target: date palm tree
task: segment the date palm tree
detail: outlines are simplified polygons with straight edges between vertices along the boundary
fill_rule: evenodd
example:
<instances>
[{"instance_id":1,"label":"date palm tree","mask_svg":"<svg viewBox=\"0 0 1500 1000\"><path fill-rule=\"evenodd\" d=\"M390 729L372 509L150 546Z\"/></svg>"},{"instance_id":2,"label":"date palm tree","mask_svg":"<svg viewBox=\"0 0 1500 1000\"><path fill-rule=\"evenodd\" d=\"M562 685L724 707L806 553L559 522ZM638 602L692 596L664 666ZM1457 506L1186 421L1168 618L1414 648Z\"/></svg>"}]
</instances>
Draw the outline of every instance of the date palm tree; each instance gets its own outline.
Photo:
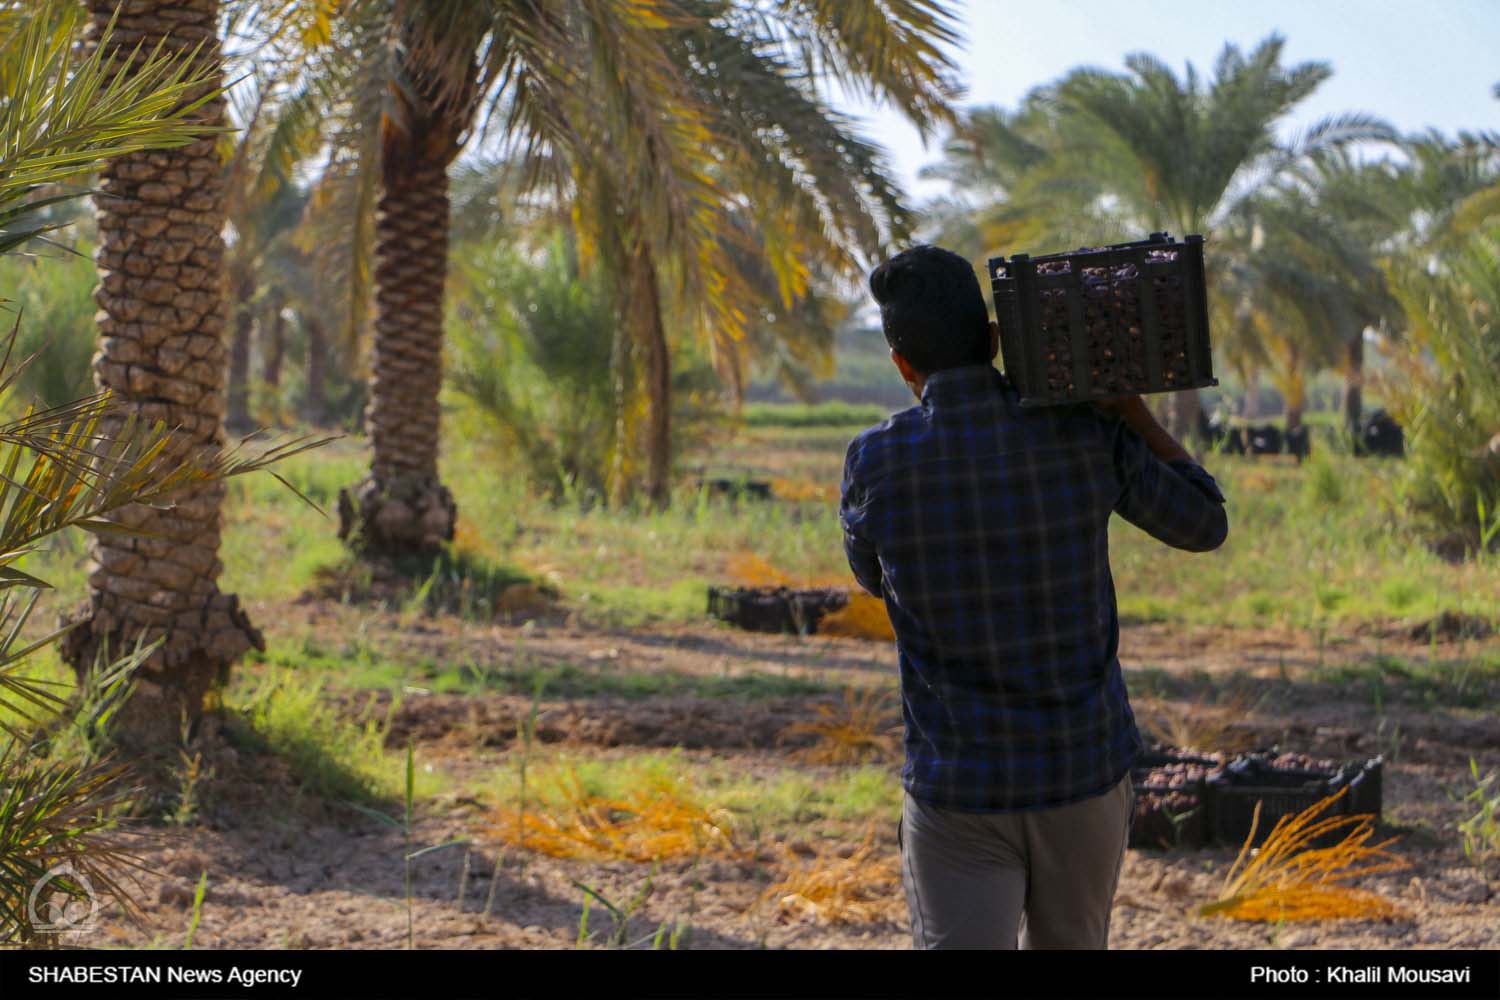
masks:
<instances>
[{"instance_id":1,"label":"date palm tree","mask_svg":"<svg viewBox=\"0 0 1500 1000\"><path fill-rule=\"evenodd\" d=\"M225 404L224 172L217 145L225 133L218 0L89 0L84 45L118 87L149 71L152 59L172 58L194 84L179 94L181 124L194 129L193 139L170 148L145 148L108 159L99 172L97 268L100 348L93 361L96 386L113 394L118 408L100 421L106 439L122 433L129 420L159 421L178 430L163 447L174 460L205 463L223 451ZM167 506L130 505L109 513L108 522L123 530L97 532L90 544L89 596L62 644L65 658L82 672L103 652L128 648L139 639L162 641L141 668L125 726L125 739L145 744L175 735L184 715L195 719L205 694L241 654L264 643L235 596L218 590L223 481L208 479L184 484Z\"/></svg>"},{"instance_id":2,"label":"date palm tree","mask_svg":"<svg viewBox=\"0 0 1500 1000\"><path fill-rule=\"evenodd\" d=\"M95 756L101 721L133 717L123 683L131 670L160 652L160 640L116 651L127 654L101 674L89 671L87 709L71 714L65 686L33 675L32 656L67 633L66 626L39 638L26 627L45 582L17 568L26 555L58 532L81 529L111 539L127 529L117 516L142 504L166 504L206 483L263 466L274 454L244 462L222 452L186 454L167 427L143 419L138 405L105 392L0 422L0 508L8 512L0 526L0 933L0 945L26 944L47 933L32 918L87 899L88 885L131 911L131 898L119 881L131 858L111 827L111 810L125 798L120 765ZM48 213L83 192L58 187L116 157L192 148L206 133L199 114L204 96L212 97L212 72L196 62L149 48L137 51L129 74L109 62L111 35L101 29L91 51L76 59L74 45L83 12L68 0L42 0L0 7L0 253L10 253L66 224L67 217ZM55 727L50 738L55 751L66 733L77 732L85 740L81 757L47 760L32 742L35 727L73 714L77 729ZM11 355L18 338L15 330L0 343L0 395L15 388L27 363Z\"/></svg>"},{"instance_id":3,"label":"date palm tree","mask_svg":"<svg viewBox=\"0 0 1500 1000\"><path fill-rule=\"evenodd\" d=\"M705 340L731 398L739 398L752 350L766 346L804 348L806 327L793 321L815 295L813 274L854 280L895 242L908 238L912 219L883 164L882 153L825 103L819 69L798 60L792 38L815 38L821 28L806 12L786 4L773 32L760 19L736 16L739 7L720 3L696 5L694 15L664 39L675 104L693 112L714 160L701 164L686 150L675 167L643 177L607 151L608 121L593 120L594 140L572 158L575 217L618 291L624 332L642 375L639 407L619 407L642 415L644 491L653 506L665 506L670 492L672 349L673 328ZM904 33L905 45L881 45L878 36L892 27L889 14L856 4L842 6L830 62L851 67L848 77L895 103L926 129L951 118L946 102L953 92L935 42L953 38L945 13L933 4L918 29ZM665 209L652 206L663 196L697 203L685 226L664 228ZM585 107L577 108L574 121L589 122ZM859 60L861 51L880 52L880 58Z\"/></svg>"},{"instance_id":4,"label":"date palm tree","mask_svg":"<svg viewBox=\"0 0 1500 1000\"><path fill-rule=\"evenodd\" d=\"M1332 68L1321 61L1282 66L1283 38L1272 34L1247 53L1227 43L1206 80L1190 63L1181 77L1154 56L1142 52L1126 56L1127 73L1081 68L1038 90L986 146L1016 172L1000 208L992 212L992 232L1033 237L1076 232L1080 224L1100 226L1088 243L1123 234L1136 239L1153 230L1207 234L1211 290L1228 263L1215 236L1238 201L1315 151L1360 141L1392 141L1395 135L1388 125L1363 113L1323 118L1292 143L1279 142L1274 131L1280 120L1331 76ZM1179 434L1195 425L1200 404L1196 392L1174 393L1171 424Z\"/></svg>"},{"instance_id":5,"label":"date palm tree","mask_svg":"<svg viewBox=\"0 0 1500 1000\"><path fill-rule=\"evenodd\" d=\"M593 197L586 214L619 213L617 244L599 227L601 252L620 275L619 288L646 372L648 493L663 503L668 482L670 369L664 311L677 289L703 304L701 327L729 318L721 334L734 337L739 314L729 303L734 280L723 262L719 220L729 199L745 191L723 180L742 148L769 156L793 149L765 141L777 133L779 106L766 107L750 132L748 118L729 129L716 115L729 84L713 95L720 62L690 40L719 36L726 59L756 54L790 88L795 77L830 79L897 103L925 125L943 122L951 93L950 64L938 45L953 38L949 13L937 0L810 5L781 0L768 7L686 0L573 0L546 5L517 0L396 0L385 24L387 61L371 60L388 82L379 120L380 197L374 244L374 336L366 426L374 450L370 474L340 497L341 534L379 552L430 551L450 537L457 507L437 472L443 305L448 233L448 167L474 131L494 137L530 177L566 197ZM794 153L804 163L819 156L844 157L847 149L808 147ZM355 2L356 16L387 6ZM787 163L782 176L796 177L796 163Z\"/></svg>"}]
</instances>

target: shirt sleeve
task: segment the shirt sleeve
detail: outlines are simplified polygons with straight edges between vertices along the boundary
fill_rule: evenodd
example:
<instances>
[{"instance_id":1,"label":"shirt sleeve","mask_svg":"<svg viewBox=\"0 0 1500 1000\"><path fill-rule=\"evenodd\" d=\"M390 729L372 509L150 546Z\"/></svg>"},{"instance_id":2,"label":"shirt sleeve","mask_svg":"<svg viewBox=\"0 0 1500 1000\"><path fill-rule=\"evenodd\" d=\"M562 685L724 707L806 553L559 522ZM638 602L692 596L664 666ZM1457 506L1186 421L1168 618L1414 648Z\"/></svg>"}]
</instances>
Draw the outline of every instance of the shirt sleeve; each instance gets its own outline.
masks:
<instances>
[{"instance_id":1,"label":"shirt sleeve","mask_svg":"<svg viewBox=\"0 0 1500 1000\"><path fill-rule=\"evenodd\" d=\"M1114 460L1122 491L1113 509L1128 521L1170 546L1188 551L1202 552L1219 548L1227 536L1228 527L1224 497L1212 476L1198 464L1190 461L1163 462L1151 453L1144 439L1121 421L1117 426L1114 447Z\"/></svg>"},{"instance_id":2,"label":"shirt sleeve","mask_svg":"<svg viewBox=\"0 0 1500 1000\"><path fill-rule=\"evenodd\" d=\"M883 576L875 546L862 532L862 522L865 512L866 495L857 478L858 441L852 442L847 454L841 492L840 517L846 554L851 569L857 581L864 590L878 597L883 596L882 585Z\"/></svg>"}]
</instances>

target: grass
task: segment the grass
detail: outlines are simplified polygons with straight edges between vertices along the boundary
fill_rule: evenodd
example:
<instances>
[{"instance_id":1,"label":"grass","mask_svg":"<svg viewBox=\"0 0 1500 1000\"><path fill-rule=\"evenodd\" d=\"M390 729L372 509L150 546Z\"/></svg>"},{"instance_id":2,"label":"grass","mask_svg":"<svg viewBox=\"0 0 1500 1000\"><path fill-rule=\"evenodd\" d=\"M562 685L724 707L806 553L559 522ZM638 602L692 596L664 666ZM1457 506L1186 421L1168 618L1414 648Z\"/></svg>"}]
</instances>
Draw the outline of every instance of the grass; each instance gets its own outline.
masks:
<instances>
[{"instance_id":1,"label":"grass","mask_svg":"<svg viewBox=\"0 0 1500 1000\"><path fill-rule=\"evenodd\" d=\"M537 748L529 753L525 798L539 810L554 815L568 807L570 795L607 800L627 800L663 782L676 782L681 794L709 807L727 810L736 828L747 830L752 840L758 831L800 827L804 832L833 831L874 821L892 821L899 812L902 792L894 767L870 765L834 769L800 767L791 760L747 772L743 761L711 757L678 750L599 754ZM514 815L522 798L519 776L514 765L503 765L481 785L498 810Z\"/></svg>"},{"instance_id":2,"label":"grass","mask_svg":"<svg viewBox=\"0 0 1500 1000\"><path fill-rule=\"evenodd\" d=\"M846 444L864 424L808 425L795 415L778 424L764 413L757 424L713 444L712 462L795 482L810 499L799 502L713 499L695 491L684 473L672 508L664 512L551 503L528 495L519 477L497 476L494 461L478 442L448 436L440 467L461 508L458 573L488 587L528 576L558 589L567 608L600 625L636 626L704 621L706 586L730 580L730 557L749 550L796 579L849 579L835 506ZM1500 575L1492 565L1446 563L1401 521L1393 498L1390 462L1322 453L1301 468L1283 460L1211 456L1204 459L1229 496L1229 541L1215 553L1192 555L1168 549L1117 518L1111 525L1111 554L1122 620L1331 630L1457 611L1483 614L1500 604ZM232 480L225 515L222 587L254 603L287 599L317 585L320 576L345 559L331 518L321 515L268 476ZM283 463L279 470L313 500L331 512L339 488L357 481L368 459L364 441L353 436ZM20 566L57 585L53 606L60 609L83 595L84 542L67 535ZM706 456L684 455L684 469Z\"/></svg>"},{"instance_id":3,"label":"grass","mask_svg":"<svg viewBox=\"0 0 1500 1000\"><path fill-rule=\"evenodd\" d=\"M1500 779L1494 771L1481 776L1477 762L1472 756L1469 761L1473 787L1461 798L1466 807L1476 810L1458 825L1465 855L1473 864L1483 864L1500 856Z\"/></svg>"},{"instance_id":4,"label":"grass","mask_svg":"<svg viewBox=\"0 0 1500 1000\"><path fill-rule=\"evenodd\" d=\"M840 401L830 401L816 404L747 404L742 411L741 417L745 426L755 428L773 427L787 428L870 426L884 421L892 411L880 406L852 404Z\"/></svg>"},{"instance_id":5,"label":"grass","mask_svg":"<svg viewBox=\"0 0 1500 1000\"><path fill-rule=\"evenodd\" d=\"M497 476L493 462L475 441L446 438L441 472L460 503L462 549L475 565L507 568L557 587L567 607L600 624L631 626L704 620L706 586L729 580L733 554L751 551L793 578L849 580L835 506L846 444L864 424L820 425L793 414L778 423L769 411L731 438L713 443L712 462L823 489L806 502L720 499L699 494L685 473L672 508L664 512L557 504L529 496L517 477ZM1444 563L1396 515L1388 462L1324 454L1300 468L1284 460L1213 456L1204 459L1229 496L1230 537L1220 551L1196 556L1170 550L1117 518L1111 525L1111 553L1122 619L1170 623L1344 629L1363 623L1434 615L1444 610L1479 612L1500 605L1500 575L1490 566ZM313 586L318 572L342 559L333 524L268 477L244 477L233 482L226 512L224 587L252 601L285 598ZM284 463L283 474L326 509L363 471L366 453L361 439L348 438ZM81 548L44 555L45 571L28 567L73 594L82 594ZM686 455L685 469L707 456Z\"/></svg>"},{"instance_id":6,"label":"grass","mask_svg":"<svg viewBox=\"0 0 1500 1000\"><path fill-rule=\"evenodd\" d=\"M339 688L399 691L413 685L435 693L458 694L496 693L530 695L537 673L545 675L548 698L618 697L638 700L670 695L755 700L828 695L840 689L828 683L803 677L764 674L710 675L667 670L627 671L604 664L553 663L537 665L523 649L512 651L508 662L482 664L469 660L455 664L424 657L410 658L376 649L357 640L331 647L313 638L274 643L265 653L252 653L248 662L304 673Z\"/></svg>"},{"instance_id":7,"label":"grass","mask_svg":"<svg viewBox=\"0 0 1500 1000\"><path fill-rule=\"evenodd\" d=\"M1433 659L1385 654L1318 670L1313 675L1316 680L1365 695L1379 715L1386 704L1397 702L1429 708L1452 707L1479 709L1492 705L1500 693L1500 655L1490 652L1471 656Z\"/></svg>"},{"instance_id":8,"label":"grass","mask_svg":"<svg viewBox=\"0 0 1500 1000\"><path fill-rule=\"evenodd\" d=\"M362 724L351 723L339 714L323 695L325 684L322 678L299 676L288 670L278 669L259 673L243 672L230 691L225 705L241 723L226 730L241 747L277 757L286 763L294 795L309 795L318 799L367 805L400 799L407 790L395 757L384 750L385 720L368 713ZM425 799L439 791L439 780L420 770L416 796Z\"/></svg>"}]
</instances>

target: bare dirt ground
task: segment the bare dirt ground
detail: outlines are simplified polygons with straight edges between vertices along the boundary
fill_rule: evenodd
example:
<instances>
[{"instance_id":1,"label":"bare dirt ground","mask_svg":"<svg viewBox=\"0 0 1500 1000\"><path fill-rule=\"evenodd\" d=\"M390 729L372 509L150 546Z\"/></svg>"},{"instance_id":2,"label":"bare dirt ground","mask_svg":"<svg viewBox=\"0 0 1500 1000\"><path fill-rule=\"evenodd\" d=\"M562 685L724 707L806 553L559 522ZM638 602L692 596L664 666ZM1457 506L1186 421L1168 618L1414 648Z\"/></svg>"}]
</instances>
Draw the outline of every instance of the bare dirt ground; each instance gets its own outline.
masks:
<instances>
[{"instance_id":1,"label":"bare dirt ground","mask_svg":"<svg viewBox=\"0 0 1500 1000\"><path fill-rule=\"evenodd\" d=\"M391 717L388 745L400 748L410 736L422 759L439 761L458 789L422 806L411 842L416 848L468 838L472 847L436 851L414 861L408 911L401 832L349 809L287 802L284 762L222 748L213 758L219 788L197 827L147 831L140 924L108 916L84 943L179 947L190 920L194 885L206 871L207 887L194 948L373 948L416 947L566 948L578 942L584 883L609 900L629 901L651 884L623 939L647 947L659 926L684 926L679 946L697 948L906 948L910 933L898 884L872 921L835 925L757 905L784 850L811 852L796 829L774 831L740 857L647 865L563 860L505 849L484 833L489 804L464 789L463 776L502 765L530 701L516 693L435 694L413 685ZM1195 917L1196 907L1212 899L1235 854L1229 850L1128 851L1112 917L1112 948L1500 948L1500 872L1471 866L1454 825L1468 814L1452 795L1468 789L1471 755L1483 771L1500 768L1500 726L1486 704L1469 708L1389 687L1378 704L1340 668L1393 654L1424 662L1434 648L1403 635L1362 634L1324 644L1296 631L1191 629L1139 624L1123 629L1121 654L1133 692L1148 681L1183 700L1230 683L1259 683L1266 695L1235 724L1238 737L1346 760L1386 753L1383 829L1412 867L1362 883L1405 906L1411 919L1270 926ZM836 687L894 685L894 650L855 640L752 635L709 626L616 631L563 623L525 628L477 626L445 618L420 622L316 600L251 612L286 635L361 635L363 641L414 658L505 665L524 655L531 664L583 664L603 672L664 672L676 677L810 677ZM790 722L810 717L817 698L742 699L677 694L640 700L614 696L542 700L536 739L604 757L679 745L686 760L712 757L750 776L788 766L790 747L778 737ZM877 829L877 849L895 856L895 815ZM607 935L611 916L595 903L590 929ZM844 850L854 851L865 834L850 825ZM1439 657L1459 655L1458 643L1440 643Z\"/></svg>"}]
</instances>

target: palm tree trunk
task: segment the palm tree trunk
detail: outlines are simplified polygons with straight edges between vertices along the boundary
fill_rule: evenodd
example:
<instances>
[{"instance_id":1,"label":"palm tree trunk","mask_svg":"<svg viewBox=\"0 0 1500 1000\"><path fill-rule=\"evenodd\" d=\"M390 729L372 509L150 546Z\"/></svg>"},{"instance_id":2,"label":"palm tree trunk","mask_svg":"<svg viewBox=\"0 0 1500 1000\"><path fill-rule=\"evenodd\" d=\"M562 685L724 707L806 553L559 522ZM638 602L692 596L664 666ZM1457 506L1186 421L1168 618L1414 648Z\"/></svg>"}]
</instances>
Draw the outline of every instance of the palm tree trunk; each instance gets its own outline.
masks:
<instances>
[{"instance_id":1,"label":"palm tree trunk","mask_svg":"<svg viewBox=\"0 0 1500 1000\"><path fill-rule=\"evenodd\" d=\"M232 305L234 317L234 330L231 342L228 375L228 408L226 423L229 430L236 433L245 433L250 429L249 394L252 343L251 339L254 317L248 303L249 293L253 286L252 280L236 281L236 300Z\"/></svg>"},{"instance_id":2,"label":"palm tree trunk","mask_svg":"<svg viewBox=\"0 0 1500 1000\"><path fill-rule=\"evenodd\" d=\"M279 411L281 374L285 356L286 336L286 323L284 313L284 302L279 294L273 294L269 303L269 316L263 318L267 321L264 329L268 340L264 352L263 379Z\"/></svg>"},{"instance_id":3,"label":"palm tree trunk","mask_svg":"<svg viewBox=\"0 0 1500 1000\"><path fill-rule=\"evenodd\" d=\"M1187 447L1191 447L1190 441L1199 436L1199 418L1202 412L1202 406L1200 390L1192 389L1172 392L1172 435Z\"/></svg>"},{"instance_id":4,"label":"palm tree trunk","mask_svg":"<svg viewBox=\"0 0 1500 1000\"><path fill-rule=\"evenodd\" d=\"M1260 369L1256 367L1251 369L1246 379L1245 397L1241 412L1241 416L1248 420L1258 419L1261 415L1260 404Z\"/></svg>"},{"instance_id":5,"label":"palm tree trunk","mask_svg":"<svg viewBox=\"0 0 1500 1000\"><path fill-rule=\"evenodd\" d=\"M327 362L327 343L326 332L320 320L310 315L303 319L305 330L305 369L306 387L303 418L314 426L322 426L326 421L326 404L325 385Z\"/></svg>"},{"instance_id":6,"label":"palm tree trunk","mask_svg":"<svg viewBox=\"0 0 1500 1000\"><path fill-rule=\"evenodd\" d=\"M1350 337L1346 343L1346 361L1344 403L1344 423L1350 434L1357 434L1362 416L1362 397L1364 354L1364 333L1362 329Z\"/></svg>"},{"instance_id":7,"label":"palm tree trunk","mask_svg":"<svg viewBox=\"0 0 1500 1000\"><path fill-rule=\"evenodd\" d=\"M631 310L643 348L647 395L646 445L647 451L646 492L654 509L665 509L670 502L671 432L671 360L662 315L657 273L649 246L643 243L635 251L634 268L635 301Z\"/></svg>"},{"instance_id":8,"label":"palm tree trunk","mask_svg":"<svg viewBox=\"0 0 1500 1000\"><path fill-rule=\"evenodd\" d=\"M371 471L358 485L340 493L340 536L362 551L390 556L434 552L453 537L457 503L438 479L439 409L444 288L448 247L449 205L446 159L424 157L412 151L399 170L386 169L376 228L375 332L365 425L374 450Z\"/></svg>"},{"instance_id":9,"label":"palm tree trunk","mask_svg":"<svg viewBox=\"0 0 1500 1000\"><path fill-rule=\"evenodd\" d=\"M135 153L109 160L100 175L97 263L100 347L94 361L95 382L141 418L179 428L169 447L178 454L204 458L217 454L224 444L225 382L224 329L228 310L223 279L224 247L220 234L225 221L216 137L173 150ZM235 597L218 591L221 509L226 487L222 481L188 486L174 496L171 509L135 505L118 511L110 519L150 534L92 536L87 603L71 615L77 624L63 642L64 657L82 675L99 656L116 657L140 641L164 640L136 672L135 692L119 714L121 740L138 748L162 747L176 740L183 724L199 717L205 695L244 651L265 646ZM218 0L89 0L90 22L84 41L92 46L120 8L110 49L123 71L159 44L166 51L185 52L201 45L196 58L215 68L222 62L217 37ZM219 97L194 114L206 124L223 124L225 102ZM107 434L119 434L123 420L117 417L104 428Z\"/></svg>"},{"instance_id":10,"label":"palm tree trunk","mask_svg":"<svg viewBox=\"0 0 1500 1000\"><path fill-rule=\"evenodd\" d=\"M1284 426L1287 432L1301 426L1306 396L1306 386L1304 374L1300 366L1300 349L1296 341L1289 341L1287 348L1287 367L1282 388L1285 402Z\"/></svg>"}]
</instances>

